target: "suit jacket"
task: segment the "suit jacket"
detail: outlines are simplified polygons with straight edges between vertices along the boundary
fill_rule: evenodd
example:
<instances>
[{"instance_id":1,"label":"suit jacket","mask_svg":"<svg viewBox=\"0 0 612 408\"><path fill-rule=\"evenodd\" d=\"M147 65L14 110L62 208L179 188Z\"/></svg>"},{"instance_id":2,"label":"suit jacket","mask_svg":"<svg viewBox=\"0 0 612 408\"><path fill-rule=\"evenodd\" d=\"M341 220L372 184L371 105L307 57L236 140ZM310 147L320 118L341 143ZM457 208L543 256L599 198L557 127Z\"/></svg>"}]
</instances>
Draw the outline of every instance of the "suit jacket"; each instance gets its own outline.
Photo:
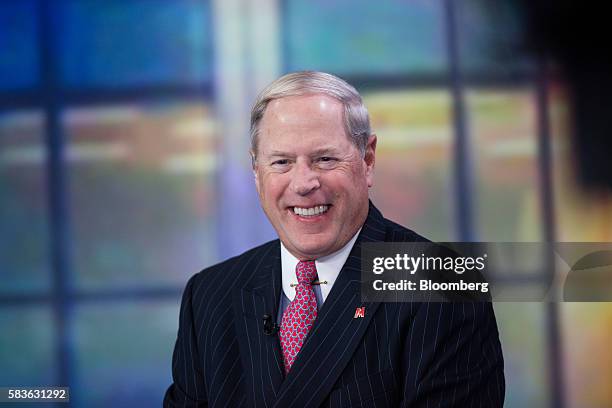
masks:
<instances>
[{"instance_id":1,"label":"suit jacket","mask_svg":"<svg viewBox=\"0 0 612 408\"><path fill-rule=\"evenodd\" d=\"M275 240L202 271L191 278L186 287L181 304L178 336L173 356L173 383L167 391L164 400L165 407L447 407L502 407L505 390L502 353L492 306L489 302L437 303L363 303L360 294L360 245L364 242L399 242L424 241L423 237L384 218L371 204L368 217L354 246L289 373L285 377L278 335L265 335L263 328L263 314L277 316L281 291L280 242ZM365 307L365 317L355 318L356 307Z\"/></svg>"}]
</instances>

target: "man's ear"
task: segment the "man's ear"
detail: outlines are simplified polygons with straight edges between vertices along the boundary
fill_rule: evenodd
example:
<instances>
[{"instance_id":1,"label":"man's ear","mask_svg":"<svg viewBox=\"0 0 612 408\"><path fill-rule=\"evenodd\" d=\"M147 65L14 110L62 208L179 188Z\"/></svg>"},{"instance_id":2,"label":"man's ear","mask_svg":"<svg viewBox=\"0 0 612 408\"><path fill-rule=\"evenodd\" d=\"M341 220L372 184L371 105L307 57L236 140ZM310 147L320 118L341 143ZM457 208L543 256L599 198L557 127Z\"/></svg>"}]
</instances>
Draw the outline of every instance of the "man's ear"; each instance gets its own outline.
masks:
<instances>
[{"instance_id":1,"label":"man's ear","mask_svg":"<svg viewBox=\"0 0 612 408\"><path fill-rule=\"evenodd\" d=\"M375 165L375 155L377 143L377 135L373 134L369 136L365 151L364 160L366 167L366 176L368 187L373 187L373 173Z\"/></svg>"},{"instance_id":2,"label":"man's ear","mask_svg":"<svg viewBox=\"0 0 612 408\"><path fill-rule=\"evenodd\" d=\"M259 192L259 181L257 169L257 162L255 153L253 150L249 150L249 152L251 160L252 170L257 191Z\"/></svg>"}]
</instances>

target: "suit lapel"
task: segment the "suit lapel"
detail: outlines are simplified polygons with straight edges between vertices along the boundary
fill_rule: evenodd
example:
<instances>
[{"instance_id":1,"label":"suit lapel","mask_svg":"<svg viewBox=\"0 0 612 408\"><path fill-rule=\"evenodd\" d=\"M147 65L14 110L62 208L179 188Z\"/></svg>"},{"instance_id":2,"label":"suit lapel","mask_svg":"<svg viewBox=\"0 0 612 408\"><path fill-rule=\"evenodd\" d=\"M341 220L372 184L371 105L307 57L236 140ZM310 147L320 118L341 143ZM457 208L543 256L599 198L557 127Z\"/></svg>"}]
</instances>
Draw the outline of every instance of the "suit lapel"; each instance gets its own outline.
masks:
<instances>
[{"instance_id":1,"label":"suit lapel","mask_svg":"<svg viewBox=\"0 0 612 408\"><path fill-rule=\"evenodd\" d=\"M317 319L296 360L280 389L275 407L304 406L319 406L327 397L345 367L351 359L379 304L375 303L365 303L361 301L361 242L385 241L385 229L382 216L374 206L370 205L369 215L359 236L327 299L319 311ZM365 307L364 317L356 317L356 308Z\"/></svg>"},{"instance_id":2,"label":"suit lapel","mask_svg":"<svg viewBox=\"0 0 612 408\"><path fill-rule=\"evenodd\" d=\"M269 253L254 262L252 278L244 285L233 290L233 307L235 315L234 320L240 352L247 392L252 395L246 400L253 401L253 406L266 406L275 400L284 378L282 358L279 341L277 335L265 335L263 331L263 317L266 313L271 316L272 321L276 323L281 287L280 245L276 240L271 246Z\"/></svg>"}]
</instances>

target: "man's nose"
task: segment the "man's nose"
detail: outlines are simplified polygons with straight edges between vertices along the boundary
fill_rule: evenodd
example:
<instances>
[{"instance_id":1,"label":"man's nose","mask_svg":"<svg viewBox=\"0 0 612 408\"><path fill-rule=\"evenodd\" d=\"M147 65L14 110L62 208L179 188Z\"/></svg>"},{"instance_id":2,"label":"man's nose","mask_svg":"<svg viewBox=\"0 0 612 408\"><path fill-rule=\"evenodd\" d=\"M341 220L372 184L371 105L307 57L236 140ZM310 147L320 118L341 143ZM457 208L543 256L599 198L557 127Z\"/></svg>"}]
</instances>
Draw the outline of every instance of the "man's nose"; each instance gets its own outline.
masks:
<instances>
[{"instance_id":1,"label":"man's nose","mask_svg":"<svg viewBox=\"0 0 612 408\"><path fill-rule=\"evenodd\" d=\"M290 186L291 190L295 193L304 196L317 189L320 187L319 174L315 171L306 163L302 163L300 164L296 164Z\"/></svg>"}]
</instances>

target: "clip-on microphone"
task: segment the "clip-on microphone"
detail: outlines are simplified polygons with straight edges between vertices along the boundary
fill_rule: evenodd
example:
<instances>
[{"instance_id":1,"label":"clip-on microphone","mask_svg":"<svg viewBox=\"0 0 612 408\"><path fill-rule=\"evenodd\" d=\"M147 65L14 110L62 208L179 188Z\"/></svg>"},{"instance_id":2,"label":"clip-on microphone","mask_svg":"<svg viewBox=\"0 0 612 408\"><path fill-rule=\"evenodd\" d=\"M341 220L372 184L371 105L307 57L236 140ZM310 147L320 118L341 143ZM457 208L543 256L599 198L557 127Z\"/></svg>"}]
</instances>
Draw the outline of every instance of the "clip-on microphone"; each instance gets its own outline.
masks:
<instances>
[{"instance_id":1,"label":"clip-on microphone","mask_svg":"<svg viewBox=\"0 0 612 408\"><path fill-rule=\"evenodd\" d=\"M271 314L264 314L263 317L263 333L268 336L271 336L276 334L280 328L274 321L272 318Z\"/></svg>"}]
</instances>

